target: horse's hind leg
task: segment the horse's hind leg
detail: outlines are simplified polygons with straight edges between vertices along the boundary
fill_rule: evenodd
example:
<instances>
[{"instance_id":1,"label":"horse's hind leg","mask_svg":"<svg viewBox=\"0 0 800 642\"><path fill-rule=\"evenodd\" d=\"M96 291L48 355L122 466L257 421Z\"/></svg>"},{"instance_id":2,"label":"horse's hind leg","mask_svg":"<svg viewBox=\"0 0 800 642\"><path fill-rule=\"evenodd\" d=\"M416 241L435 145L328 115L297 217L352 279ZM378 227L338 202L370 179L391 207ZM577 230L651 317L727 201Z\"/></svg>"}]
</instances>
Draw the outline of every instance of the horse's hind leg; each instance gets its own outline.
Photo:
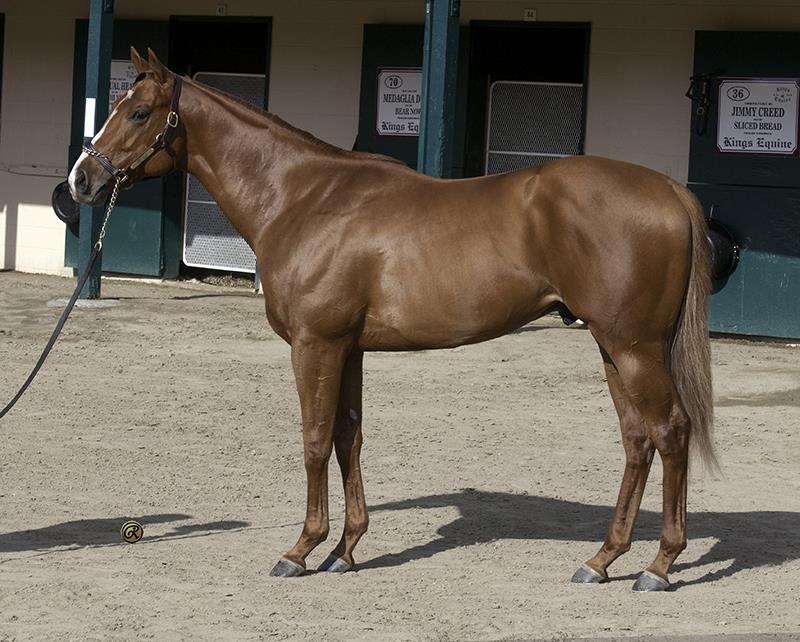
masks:
<instances>
[{"instance_id":1,"label":"horse's hind leg","mask_svg":"<svg viewBox=\"0 0 800 642\"><path fill-rule=\"evenodd\" d=\"M305 558L319 544L327 538L329 530L328 503L328 463L333 445L333 429L337 410L343 367L351 345L348 340L325 341L312 337L297 337L292 340L292 362L300 400L303 425L304 457L307 479L307 505L306 516L302 532L297 542L272 569L271 576L295 576L305 572Z\"/></svg>"},{"instance_id":2,"label":"horse's hind leg","mask_svg":"<svg viewBox=\"0 0 800 642\"><path fill-rule=\"evenodd\" d=\"M628 397L616 367L606 352L600 347L603 358L609 389L619 418L626 463L620 490L610 526L603 544L598 553L577 570L571 580L576 583L598 583L608 580L607 569L613 561L630 549L632 534L654 453L654 446L647 432L642 416Z\"/></svg>"},{"instance_id":3,"label":"horse's hind leg","mask_svg":"<svg viewBox=\"0 0 800 642\"><path fill-rule=\"evenodd\" d=\"M640 344L630 350L611 354L627 394L643 418L648 435L658 451L663 463L662 496L662 523L659 552L654 560L640 576L632 588L636 591L664 590L669 586L668 573L676 558L686 548L686 499L690 422L664 361L666 357L663 342L657 341L648 345Z\"/></svg>"},{"instance_id":4,"label":"horse's hind leg","mask_svg":"<svg viewBox=\"0 0 800 642\"><path fill-rule=\"evenodd\" d=\"M360 454L362 442L361 416L362 410L362 378L363 352L358 351L349 356L343 372L336 423L334 429L334 444L337 457L341 469L345 498L345 521L343 533L338 544L319 568L320 571L339 572L347 571L353 567L354 561L352 553L354 548L368 527L368 516L362 481L360 463Z\"/></svg>"}]
</instances>

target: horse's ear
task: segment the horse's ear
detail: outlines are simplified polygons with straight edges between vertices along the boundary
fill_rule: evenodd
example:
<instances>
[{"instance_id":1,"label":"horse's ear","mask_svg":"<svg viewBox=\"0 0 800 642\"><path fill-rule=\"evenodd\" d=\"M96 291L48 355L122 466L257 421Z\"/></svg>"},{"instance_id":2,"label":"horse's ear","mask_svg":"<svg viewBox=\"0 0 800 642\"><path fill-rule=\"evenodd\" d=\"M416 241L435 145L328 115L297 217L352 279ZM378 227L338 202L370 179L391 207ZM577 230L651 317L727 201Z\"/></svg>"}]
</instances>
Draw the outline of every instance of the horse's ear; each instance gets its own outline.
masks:
<instances>
[{"instance_id":1,"label":"horse's ear","mask_svg":"<svg viewBox=\"0 0 800 642\"><path fill-rule=\"evenodd\" d=\"M131 61L138 75L149 71L150 67L147 62L143 59L136 49L132 46L130 49L131 57Z\"/></svg>"},{"instance_id":2,"label":"horse's ear","mask_svg":"<svg viewBox=\"0 0 800 642\"><path fill-rule=\"evenodd\" d=\"M148 48L148 60L150 68L154 72L161 83L165 83L170 75L169 71L158 58L154 51L150 48Z\"/></svg>"}]
</instances>

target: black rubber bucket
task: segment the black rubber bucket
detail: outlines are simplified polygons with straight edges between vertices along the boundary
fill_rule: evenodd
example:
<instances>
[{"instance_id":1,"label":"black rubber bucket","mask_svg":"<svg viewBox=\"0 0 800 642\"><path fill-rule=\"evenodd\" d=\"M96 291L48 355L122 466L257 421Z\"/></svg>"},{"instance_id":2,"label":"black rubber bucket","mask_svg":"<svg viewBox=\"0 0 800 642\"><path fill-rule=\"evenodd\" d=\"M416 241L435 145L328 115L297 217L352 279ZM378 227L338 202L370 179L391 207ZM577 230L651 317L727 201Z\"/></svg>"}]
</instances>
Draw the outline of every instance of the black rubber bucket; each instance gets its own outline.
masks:
<instances>
[{"instance_id":1,"label":"black rubber bucket","mask_svg":"<svg viewBox=\"0 0 800 642\"><path fill-rule=\"evenodd\" d=\"M739 246L732 234L724 225L715 219L706 219L708 227L708 239L711 251L712 269L713 278L717 280L725 278L734 272L739 262Z\"/></svg>"},{"instance_id":2,"label":"black rubber bucket","mask_svg":"<svg viewBox=\"0 0 800 642\"><path fill-rule=\"evenodd\" d=\"M57 217L64 223L71 225L79 222L80 214L80 206L72 197L70 191L68 181L63 181L57 185L53 191L51 200L53 209Z\"/></svg>"}]
</instances>

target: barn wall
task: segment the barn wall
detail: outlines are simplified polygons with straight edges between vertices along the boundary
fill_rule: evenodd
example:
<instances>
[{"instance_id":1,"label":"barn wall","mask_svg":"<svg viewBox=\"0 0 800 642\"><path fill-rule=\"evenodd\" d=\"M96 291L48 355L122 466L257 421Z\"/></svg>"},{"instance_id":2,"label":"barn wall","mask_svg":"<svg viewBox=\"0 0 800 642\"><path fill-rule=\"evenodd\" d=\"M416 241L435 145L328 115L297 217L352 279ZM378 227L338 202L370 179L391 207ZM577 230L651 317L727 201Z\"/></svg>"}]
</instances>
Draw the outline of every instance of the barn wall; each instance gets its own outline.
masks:
<instances>
[{"instance_id":1,"label":"barn wall","mask_svg":"<svg viewBox=\"0 0 800 642\"><path fill-rule=\"evenodd\" d=\"M75 12L71 5L82 4L73 2L52 2L44 12L36 3L0 2L0 12L5 13L2 102L0 114L0 268L57 274L67 273L64 267L64 226L55 218L49 203L53 187L65 170L69 134L72 85L72 55Z\"/></svg>"},{"instance_id":2,"label":"barn wall","mask_svg":"<svg viewBox=\"0 0 800 642\"><path fill-rule=\"evenodd\" d=\"M586 152L641 163L685 182L688 170L690 103L684 96L692 66L693 33L697 29L800 30L800 7L795 1L637 0L610 2L599 0L552 0L548 1L462 0L462 20L519 20L525 7L537 7L539 20L592 22ZM74 19L88 15L86 0L59 0L42 9L41 4L0 0L0 12L5 13L5 30L0 155L0 267L36 272L67 273L63 266L64 230L48 206L56 175L64 175L69 134ZM336 145L351 148L357 131L362 25L366 23L423 23L423 0L227 0L228 15L269 15L273 17L273 42L271 56L270 109L292 123ZM172 15L214 14L215 0L116 0L117 18L165 19ZM19 173L38 173L46 176L23 176Z\"/></svg>"}]
</instances>

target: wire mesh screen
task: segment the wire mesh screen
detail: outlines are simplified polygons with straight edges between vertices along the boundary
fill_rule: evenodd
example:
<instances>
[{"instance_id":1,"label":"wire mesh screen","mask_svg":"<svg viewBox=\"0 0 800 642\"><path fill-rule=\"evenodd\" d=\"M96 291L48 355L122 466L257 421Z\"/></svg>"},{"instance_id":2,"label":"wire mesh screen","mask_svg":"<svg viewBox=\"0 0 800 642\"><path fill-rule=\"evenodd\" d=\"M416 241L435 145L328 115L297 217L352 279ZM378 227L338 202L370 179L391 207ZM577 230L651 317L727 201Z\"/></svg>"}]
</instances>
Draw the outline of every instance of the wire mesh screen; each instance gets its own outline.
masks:
<instances>
[{"instance_id":1,"label":"wire mesh screen","mask_svg":"<svg viewBox=\"0 0 800 642\"><path fill-rule=\"evenodd\" d=\"M215 201L195 177L187 174L183 248L183 262L188 266L227 270L238 272L256 273L256 259L251 249L226 218ZM261 108L264 104L266 78L262 75L213 73L199 72L193 76L197 81L235 96Z\"/></svg>"},{"instance_id":2,"label":"wire mesh screen","mask_svg":"<svg viewBox=\"0 0 800 642\"><path fill-rule=\"evenodd\" d=\"M582 153L582 134L584 87L580 84L497 81L490 87L489 110L485 174L492 174L541 165L554 159Z\"/></svg>"}]
</instances>

